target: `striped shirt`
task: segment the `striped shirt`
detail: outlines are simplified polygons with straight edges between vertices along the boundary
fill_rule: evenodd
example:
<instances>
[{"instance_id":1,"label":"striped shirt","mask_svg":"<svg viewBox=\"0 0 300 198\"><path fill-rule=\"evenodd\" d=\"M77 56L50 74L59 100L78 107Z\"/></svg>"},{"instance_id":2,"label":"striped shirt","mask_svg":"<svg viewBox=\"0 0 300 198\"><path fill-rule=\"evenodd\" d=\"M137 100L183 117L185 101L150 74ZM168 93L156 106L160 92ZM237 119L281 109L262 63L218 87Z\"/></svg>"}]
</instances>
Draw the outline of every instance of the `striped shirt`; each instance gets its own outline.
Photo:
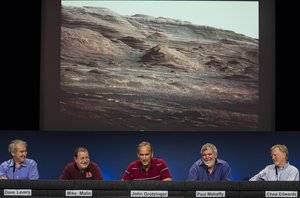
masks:
<instances>
[{"instance_id":1,"label":"striped shirt","mask_svg":"<svg viewBox=\"0 0 300 198\"><path fill-rule=\"evenodd\" d=\"M162 180L167 178L171 178L171 175L167 165L165 161L161 159L157 158L152 158L151 160L151 164L149 170L147 171L142 168L142 163L138 160L134 162L130 163L123 176L122 180Z\"/></svg>"}]
</instances>

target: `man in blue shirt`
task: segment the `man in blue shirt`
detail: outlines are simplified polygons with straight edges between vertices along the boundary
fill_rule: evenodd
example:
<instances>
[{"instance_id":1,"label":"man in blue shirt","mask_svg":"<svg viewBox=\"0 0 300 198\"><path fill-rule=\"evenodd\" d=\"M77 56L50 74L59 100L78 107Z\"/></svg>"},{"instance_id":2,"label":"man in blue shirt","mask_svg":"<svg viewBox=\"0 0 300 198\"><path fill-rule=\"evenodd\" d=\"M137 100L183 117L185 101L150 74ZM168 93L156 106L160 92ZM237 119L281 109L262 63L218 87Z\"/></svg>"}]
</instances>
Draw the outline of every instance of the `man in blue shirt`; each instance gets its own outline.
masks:
<instances>
[{"instance_id":1,"label":"man in blue shirt","mask_svg":"<svg viewBox=\"0 0 300 198\"><path fill-rule=\"evenodd\" d=\"M232 179L231 168L227 162L221 159L217 158L218 154L217 149L215 145L210 143L207 143L202 146L201 150L201 154L202 158L195 162L190 169L188 179L190 181L231 181Z\"/></svg>"},{"instance_id":2,"label":"man in blue shirt","mask_svg":"<svg viewBox=\"0 0 300 198\"><path fill-rule=\"evenodd\" d=\"M277 144L273 146L272 146L270 150L272 159L273 160L273 164L267 166L257 174L250 179L250 181L299 181L299 172L297 168L289 163L288 160L288 150L286 146L281 144Z\"/></svg>"},{"instance_id":3,"label":"man in blue shirt","mask_svg":"<svg viewBox=\"0 0 300 198\"><path fill-rule=\"evenodd\" d=\"M8 160L3 162L0 166L0 178L3 179L39 179L39 175L37 167L37 163L33 160L27 158L27 144L25 141L18 139L11 141L8 147L8 151L12 156L12 158Z\"/></svg>"}]
</instances>

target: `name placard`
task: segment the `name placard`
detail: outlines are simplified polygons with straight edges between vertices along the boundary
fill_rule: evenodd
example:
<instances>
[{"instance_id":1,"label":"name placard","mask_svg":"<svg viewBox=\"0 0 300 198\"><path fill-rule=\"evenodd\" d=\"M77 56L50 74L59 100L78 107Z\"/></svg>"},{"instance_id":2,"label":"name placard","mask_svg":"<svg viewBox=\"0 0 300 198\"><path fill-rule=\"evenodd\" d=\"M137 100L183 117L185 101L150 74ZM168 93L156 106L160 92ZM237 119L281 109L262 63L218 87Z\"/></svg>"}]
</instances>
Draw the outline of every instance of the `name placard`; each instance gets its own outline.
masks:
<instances>
[{"instance_id":1,"label":"name placard","mask_svg":"<svg viewBox=\"0 0 300 198\"><path fill-rule=\"evenodd\" d=\"M225 191L196 191L196 197L225 197Z\"/></svg>"},{"instance_id":2,"label":"name placard","mask_svg":"<svg viewBox=\"0 0 300 198\"><path fill-rule=\"evenodd\" d=\"M30 189L4 189L4 196L32 196L32 190Z\"/></svg>"},{"instance_id":3,"label":"name placard","mask_svg":"<svg viewBox=\"0 0 300 198\"><path fill-rule=\"evenodd\" d=\"M92 190L65 190L65 196L72 196L87 197L92 197L93 195Z\"/></svg>"},{"instance_id":4,"label":"name placard","mask_svg":"<svg viewBox=\"0 0 300 198\"><path fill-rule=\"evenodd\" d=\"M298 191L265 191L265 197L298 197Z\"/></svg>"},{"instance_id":5,"label":"name placard","mask_svg":"<svg viewBox=\"0 0 300 198\"><path fill-rule=\"evenodd\" d=\"M133 197L168 197L168 191L159 191L153 190L149 191L137 190L131 190L130 196Z\"/></svg>"}]
</instances>

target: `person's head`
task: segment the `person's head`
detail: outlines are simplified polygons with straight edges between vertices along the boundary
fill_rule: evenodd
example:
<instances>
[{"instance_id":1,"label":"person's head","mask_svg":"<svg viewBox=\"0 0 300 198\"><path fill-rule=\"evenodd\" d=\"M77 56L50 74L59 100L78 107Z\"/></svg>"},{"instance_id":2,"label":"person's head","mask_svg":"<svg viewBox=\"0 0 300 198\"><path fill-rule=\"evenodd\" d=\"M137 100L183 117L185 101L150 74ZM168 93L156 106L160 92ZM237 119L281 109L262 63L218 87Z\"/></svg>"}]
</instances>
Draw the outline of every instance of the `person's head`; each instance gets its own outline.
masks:
<instances>
[{"instance_id":1,"label":"person's head","mask_svg":"<svg viewBox=\"0 0 300 198\"><path fill-rule=\"evenodd\" d=\"M138 158L141 162L143 166L149 166L151 163L151 159L153 156L153 149L150 143L146 141L144 141L140 143L137 148L137 156Z\"/></svg>"},{"instance_id":2,"label":"person's head","mask_svg":"<svg viewBox=\"0 0 300 198\"><path fill-rule=\"evenodd\" d=\"M90 162L89 153L87 149L88 148L83 147L79 147L75 149L74 154L74 160L77 165L79 169L83 170L87 168Z\"/></svg>"},{"instance_id":3,"label":"person's head","mask_svg":"<svg viewBox=\"0 0 300 198\"><path fill-rule=\"evenodd\" d=\"M276 166L281 167L285 165L287 163L288 159L288 150L286 146L281 144L275 144L277 145L272 146L270 150L272 159L275 165Z\"/></svg>"},{"instance_id":4,"label":"person's head","mask_svg":"<svg viewBox=\"0 0 300 198\"><path fill-rule=\"evenodd\" d=\"M27 155L27 143L24 141L20 139L15 139L10 142L8 146L8 151L12 156L15 163L19 164L23 163L26 159Z\"/></svg>"},{"instance_id":5,"label":"person's head","mask_svg":"<svg viewBox=\"0 0 300 198\"><path fill-rule=\"evenodd\" d=\"M215 164L216 160L218 154L217 149L215 145L210 143L207 143L203 145L201 149L201 154L202 160L204 163L208 168L212 168Z\"/></svg>"}]
</instances>

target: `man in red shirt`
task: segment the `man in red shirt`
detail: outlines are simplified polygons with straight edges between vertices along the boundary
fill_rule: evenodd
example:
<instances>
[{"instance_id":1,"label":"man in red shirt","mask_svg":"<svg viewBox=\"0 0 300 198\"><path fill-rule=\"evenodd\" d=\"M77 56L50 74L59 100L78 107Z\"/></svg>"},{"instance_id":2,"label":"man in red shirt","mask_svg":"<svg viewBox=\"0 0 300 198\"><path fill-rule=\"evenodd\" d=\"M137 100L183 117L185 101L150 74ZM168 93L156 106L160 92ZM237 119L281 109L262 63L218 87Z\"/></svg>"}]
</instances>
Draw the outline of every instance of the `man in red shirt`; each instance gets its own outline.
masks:
<instances>
[{"instance_id":1,"label":"man in red shirt","mask_svg":"<svg viewBox=\"0 0 300 198\"><path fill-rule=\"evenodd\" d=\"M137 154L138 160L131 163L130 163L125 172L122 178L122 180L152 180L171 181L171 175L167 165L165 161L161 159L157 158L153 158L153 149L150 143L145 141L143 141L138 145L137 150Z\"/></svg>"},{"instance_id":2,"label":"man in red shirt","mask_svg":"<svg viewBox=\"0 0 300 198\"><path fill-rule=\"evenodd\" d=\"M82 179L83 180L103 180L103 176L99 166L95 163L90 161L89 154L88 150L84 147L77 147L74 153L74 160L75 162L68 163L63 170L62 174L60 175L59 179L68 180Z\"/></svg>"}]
</instances>

